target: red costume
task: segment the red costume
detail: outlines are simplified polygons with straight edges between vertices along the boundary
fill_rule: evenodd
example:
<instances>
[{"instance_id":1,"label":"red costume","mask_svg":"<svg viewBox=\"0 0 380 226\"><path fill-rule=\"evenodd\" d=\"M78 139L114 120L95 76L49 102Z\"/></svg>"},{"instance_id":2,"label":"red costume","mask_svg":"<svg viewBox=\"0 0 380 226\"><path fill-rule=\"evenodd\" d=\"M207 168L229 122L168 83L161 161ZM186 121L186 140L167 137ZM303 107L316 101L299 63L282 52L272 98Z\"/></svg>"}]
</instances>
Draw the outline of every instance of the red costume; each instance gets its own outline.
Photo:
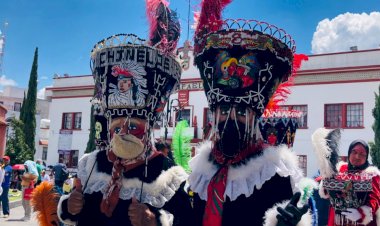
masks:
<instances>
[{"instance_id":1,"label":"red costume","mask_svg":"<svg viewBox=\"0 0 380 226\"><path fill-rule=\"evenodd\" d=\"M357 171L348 171L348 163L340 163L337 168L340 172L332 178L323 180L323 186L320 192L325 198L329 198L332 205L330 208L329 215L328 226L343 225L347 226L352 225L364 225L377 226L377 220L375 219L380 217L379 204L380 206L380 172L375 166L369 166L363 170ZM360 219L355 222L350 221L340 214L346 208L356 208L360 214Z\"/></svg>"}]
</instances>

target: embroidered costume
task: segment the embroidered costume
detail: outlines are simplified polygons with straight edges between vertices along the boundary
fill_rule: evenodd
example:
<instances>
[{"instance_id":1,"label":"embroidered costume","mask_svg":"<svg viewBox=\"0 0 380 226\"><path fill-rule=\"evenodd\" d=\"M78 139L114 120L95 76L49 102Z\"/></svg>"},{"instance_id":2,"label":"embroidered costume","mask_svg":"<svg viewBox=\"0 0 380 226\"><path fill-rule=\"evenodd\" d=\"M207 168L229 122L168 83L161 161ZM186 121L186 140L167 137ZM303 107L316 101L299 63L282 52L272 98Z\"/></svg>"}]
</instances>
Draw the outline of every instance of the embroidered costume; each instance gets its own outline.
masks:
<instances>
[{"instance_id":1,"label":"embroidered costume","mask_svg":"<svg viewBox=\"0 0 380 226\"><path fill-rule=\"evenodd\" d=\"M59 204L58 215L65 224L75 224L79 226L107 226L132 225L136 226L149 225L176 225L180 226L193 225L190 202L184 187L188 174L179 166L175 166L164 156L155 150L152 140L152 129L154 124L161 116L162 111L160 103L165 105L167 99L163 100L162 96L168 96L178 88L181 72L181 68L173 53L179 37L179 24L174 12L169 9L166 0L147 0L147 12L151 26L149 43L131 34L121 34L112 36L97 43L92 52L92 61L96 92L92 101L95 110L96 132L97 143L100 150L83 156L79 162L77 188L70 194L61 198Z\"/></svg>"},{"instance_id":2,"label":"embroidered costume","mask_svg":"<svg viewBox=\"0 0 380 226\"><path fill-rule=\"evenodd\" d=\"M274 141L274 137L268 140L267 134L263 140L262 132L266 132L264 126L260 126L259 119L269 102L272 107L284 99L289 85L288 78L300 65L300 60L306 56L296 57L294 41L283 30L264 22L236 19L221 20L221 11L231 0L203 0L201 13L197 15L197 28L195 32L194 61L200 72L210 109L213 114L212 129L209 142L203 143L190 163L191 171L189 178L190 189L194 192L194 206L196 225L212 226L253 225L311 225L310 214L305 214L308 210L308 196L306 192L301 195L296 191L307 191L298 183L304 178L298 166L297 155L285 146L270 146L269 141L274 145L289 142L289 148L293 140L286 140L286 131L277 131L276 134L281 135L281 139Z\"/></svg>"},{"instance_id":3,"label":"embroidered costume","mask_svg":"<svg viewBox=\"0 0 380 226\"><path fill-rule=\"evenodd\" d=\"M329 212L328 225L333 226L369 225L373 226L378 225L380 218L380 170L374 166L370 166L368 162L369 148L366 142L359 140L355 140L350 144L348 152L348 163L342 162L337 163L340 137L340 130L338 129L331 131L320 127L313 135L313 143L319 160L321 175L323 179L320 185L319 193L322 198L329 199L331 204Z\"/></svg>"}]
</instances>

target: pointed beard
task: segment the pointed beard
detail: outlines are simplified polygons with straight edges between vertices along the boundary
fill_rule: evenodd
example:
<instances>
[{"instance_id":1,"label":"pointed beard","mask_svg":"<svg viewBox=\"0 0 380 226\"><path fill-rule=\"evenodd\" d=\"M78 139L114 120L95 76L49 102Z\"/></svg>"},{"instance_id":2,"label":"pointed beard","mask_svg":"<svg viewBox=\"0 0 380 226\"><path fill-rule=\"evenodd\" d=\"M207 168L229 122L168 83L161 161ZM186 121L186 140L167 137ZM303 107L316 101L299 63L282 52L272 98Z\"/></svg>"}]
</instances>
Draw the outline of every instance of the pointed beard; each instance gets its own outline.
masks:
<instances>
[{"instance_id":1,"label":"pointed beard","mask_svg":"<svg viewBox=\"0 0 380 226\"><path fill-rule=\"evenodd\" d=\"M145 144L144 146L144 144L141 140L134 136L130 134L122 135L114 134L114 135L111 141L111 148L115 155L123 159L131 160L136 158L141 155L144 151Z\"/></svg>"},{"instance_id":2,"label":"pointed beard","mask_svg":"<svg viewBox=\"0 0 380 226\"><path fill-rule=\"evenodd\" d=\"M220 138L216 143L218 150L222 152L226 157L232 157L239 153L242 150L247 147L247 142L244 141L245 135L245 124L242 123L238 121L229 120L226 122L222 122L218 124L218 126L219 134Z\"/></svg>"}]
</instances>

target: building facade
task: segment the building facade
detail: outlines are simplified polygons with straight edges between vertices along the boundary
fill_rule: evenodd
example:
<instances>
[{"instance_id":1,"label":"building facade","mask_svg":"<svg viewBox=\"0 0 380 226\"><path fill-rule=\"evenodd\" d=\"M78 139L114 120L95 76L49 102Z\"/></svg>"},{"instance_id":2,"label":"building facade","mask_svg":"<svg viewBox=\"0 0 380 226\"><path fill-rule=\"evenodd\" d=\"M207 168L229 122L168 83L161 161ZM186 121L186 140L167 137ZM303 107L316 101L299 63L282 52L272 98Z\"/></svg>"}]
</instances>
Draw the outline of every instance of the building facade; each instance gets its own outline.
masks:
<instances>
[{"instance_id":1,"label":"building facade","mask_svg":"<svg viewBox=\"0 0 380 226\"><path fill-rule=\"evenodd\" d=\"M375 92L378 92L380 83L380 49L355 51L327 54L313 55L309 56L309 61L304 62L295 80L295 85L291 88L292 92L287 101L281 105L285 109L302 111L304 116L299 119L299 128L296 134L293 150L299 155L300 164L309 177L315 174L318 168L311 140L311 134L319 127L334 128L342 128L341 155L344 159L347 154L348 145L352 140L360 138L371 142L374 138L374 133L371 127L374 121L372 111L375 105ZM69 76L55 78L53 87L46 90L50 101L50 126L49 137L48 164L53 164L61 160L74 168L76 166L78 157L83 155L88 139L90 123L90 101L93 94L93 83L92 76ZM184 47L178 49L178 58L181 63L183 71L180 86L178 92L172 95L164 111L163 120L156 126L155 137L159 139L170 139L177 120L183 119L187 120L190 126L188 133L193 135L193 146L202 140L211 120L210 113L198 70L193 64L193 50L189 43L185 43Z\"/></svg>"},{"instance_id":2,"label":"building facade","mask_svg":"<svg viewBox=\"0 0 380 226\"><path fill-rule=\"evenodd\" d=\"M0 103L7 111L5 117L5 121L8 125L12 118L19 119L21 109L24 96L28 93L26 89L12 86L5 86L3 91L0 94ZM36 152L34 156L35 159L43 159L43 154L45 149L45 154L46 152L48 144L47 140L49 135L43 131L48 131L48 128L41 128L41 120L45 120L49 118L49 101L44 99L37 99L36 106L36 127L35 146ZM11 128L7 126L6 129L6 138L12 133Z\"/></svg>"}]
</instances>

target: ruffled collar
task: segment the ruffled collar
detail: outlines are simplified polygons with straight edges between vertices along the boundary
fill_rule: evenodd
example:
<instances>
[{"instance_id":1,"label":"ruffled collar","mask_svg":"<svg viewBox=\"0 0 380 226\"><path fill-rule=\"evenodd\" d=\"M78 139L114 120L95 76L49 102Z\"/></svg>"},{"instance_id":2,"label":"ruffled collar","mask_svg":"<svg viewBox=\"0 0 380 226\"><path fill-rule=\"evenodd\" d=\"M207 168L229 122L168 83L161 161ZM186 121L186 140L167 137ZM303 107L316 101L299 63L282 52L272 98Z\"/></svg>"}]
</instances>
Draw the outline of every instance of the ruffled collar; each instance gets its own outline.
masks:
<instances>
[{"instance_id":1,"label":"ruffled collar","mask_svg":"<svg viewBox=\"0 0 380 226\"><path fill-rule=\"evenodd\" d=\"M142 181L137 178L123 178L119 198L123 200L127 200L133 197L141 198L140 202L148 204L157 208L161 208L164 204L172 198L181 185L188 177L187 173L179 166L174 166L165 171L162 171L160 175L152 182L143 184L143 190L141 194ZM91 194L95 192L105 193L112 175L106 173L97 171L97 163L94 165L98 151L97 151L83 156L79 163L78 171L78 175L83 185L88 181L84 191L84 193ZM95 167L89 179L90 173L93 166Z\"/></svg>"},{"instance_id":2,"label":"ruffled collar","mask_svg":"<svg viewBox=\"0 0 380 226\"><path fill-rule=\"evenodd\" d=\"M264 149L263 154L254 158L250 159L244 163L237 166L229 166L227 180L226 190L224 196L229 198L232 201L236 200L239 196L243 194L248 197L252 194L255 188L260 189L265 182L273 177L276 173L280 176L285 177L290 176L292 184L293 191L297 189L293 186L303 177L302 170L298 167L298 156L284 145L279 147L268 147ZM218 170L218 166L212 163L210 158L211 146L211 142L207 142L202 144L197 152L198 153L189 163L192 172L189 177L190 188L199 195L202 200L207 200L207 187L211 179Z\"/></svg>"}]
</instances>

